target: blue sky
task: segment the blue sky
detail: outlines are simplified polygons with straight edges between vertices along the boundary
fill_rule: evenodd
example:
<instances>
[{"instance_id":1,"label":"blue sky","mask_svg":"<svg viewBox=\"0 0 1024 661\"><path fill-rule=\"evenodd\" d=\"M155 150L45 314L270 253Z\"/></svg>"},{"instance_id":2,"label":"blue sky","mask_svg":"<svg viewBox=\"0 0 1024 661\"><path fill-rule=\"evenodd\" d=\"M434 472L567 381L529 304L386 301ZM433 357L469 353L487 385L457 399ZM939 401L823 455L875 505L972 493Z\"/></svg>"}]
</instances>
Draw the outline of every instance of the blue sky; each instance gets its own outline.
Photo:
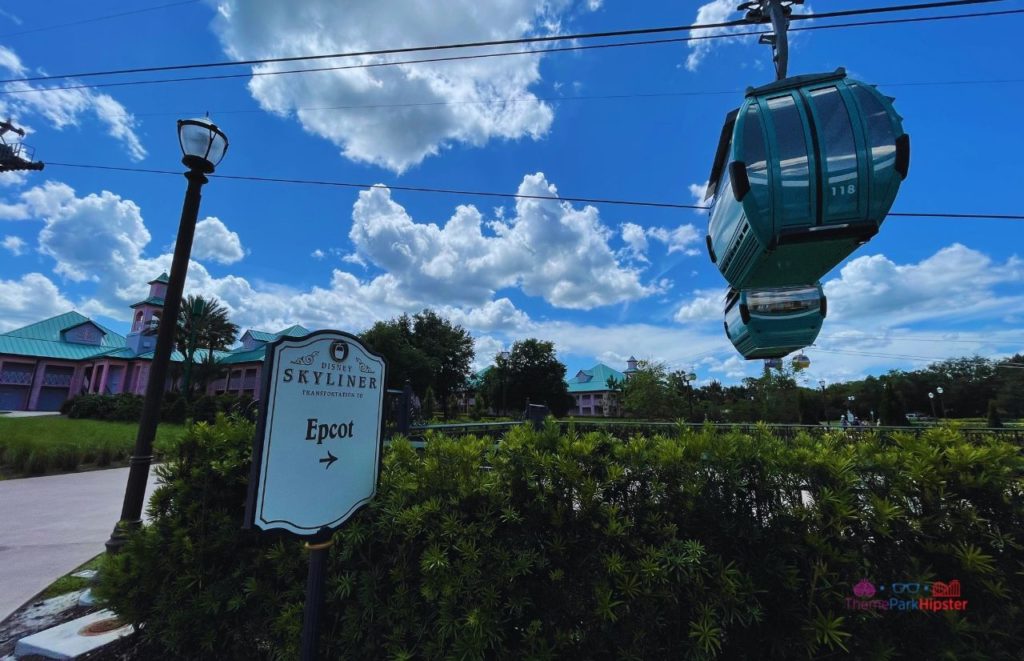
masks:
<instances>
[{"instance_id":1,"label":"blue sky","mask_svg":"<svg viewBox=\"0 0 1024 661\"><path fill-rule=\"evenodd\" d=\"M677 44L341 71L19 94L25 83L4 84L0 112L32 131L26 139L43 161L180 171L174 120L209 112L232 142L219 174L691 203L707 176L724 114L739 103L744 87L771 81L770 52L749 40L729 39L699 49ZM728 382L759 373L761 363L742 361L721 332L721 299L726 284L704 253L705 213L632 207L214 180L206 187L186 290L219 297L242 327L274 331L294 323L359 332L376 320L432 306L468 328L476 338L479 367L517 338L553 339L571 374L600 360L620 370L630 354ZM103 20L85 21L126 11L123 2L0 4L0 72L3 78L552 34L652 27L737 17L730 2L627 3L619 1L447 0L443 13L427 2L292 1L195 1ZM843 67L892 96L912 138L912 168L893 209L908 212L1021 213L1024 84L1018 68L1023 14L991 18L796 33L792 41L791 74ZM878 236L824 278L831 309L804 378L831 381L925 366L927 360L972 353L996 357L1024 350L1024 221L889 218ZM48 166L43 172L0 175L0 331L74 308L126 333L130 304L146 295L145 281L168 268L185 182L174 176ZM817 1L804 12L893 5L882 0ZM1012 0L973 10L1021 9L1024 3ZM163 75L77 80L104 83ZM921 15L962 14L962 10L929 10Z\"/></svg>"}]
</instances>

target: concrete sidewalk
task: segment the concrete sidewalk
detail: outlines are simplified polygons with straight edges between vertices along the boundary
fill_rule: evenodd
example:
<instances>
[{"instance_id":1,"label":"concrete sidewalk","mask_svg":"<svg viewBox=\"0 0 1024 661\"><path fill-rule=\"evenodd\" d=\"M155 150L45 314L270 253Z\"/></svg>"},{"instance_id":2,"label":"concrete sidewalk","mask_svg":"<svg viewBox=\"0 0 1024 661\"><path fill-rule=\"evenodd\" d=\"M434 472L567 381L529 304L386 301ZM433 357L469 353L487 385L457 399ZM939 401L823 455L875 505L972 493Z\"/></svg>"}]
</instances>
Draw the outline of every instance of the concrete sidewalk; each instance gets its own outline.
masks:
<instances>
[{"instance_id":1,"label":"concrete sidewalk","mask_svg":"<svg viewBox=\"0 0 1024 661\"><path fill-rule=\"evenodd\" d=\"M105 550L104 544L109 537L119 517L129 468L118 468L60 475L0 481L0 621L56 579ZM147 491L147 500L153 489L155 478L151 469Z\"/></svg>"}]
</instances>

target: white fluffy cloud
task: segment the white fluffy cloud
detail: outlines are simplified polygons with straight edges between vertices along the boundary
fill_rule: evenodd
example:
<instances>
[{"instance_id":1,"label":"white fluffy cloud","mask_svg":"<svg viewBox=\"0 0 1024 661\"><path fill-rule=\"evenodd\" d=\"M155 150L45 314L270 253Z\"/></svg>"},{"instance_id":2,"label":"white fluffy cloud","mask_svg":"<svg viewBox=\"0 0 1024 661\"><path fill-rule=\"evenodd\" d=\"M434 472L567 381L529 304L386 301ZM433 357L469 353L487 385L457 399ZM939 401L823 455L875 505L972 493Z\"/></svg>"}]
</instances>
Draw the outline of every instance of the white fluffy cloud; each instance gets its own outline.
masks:
<instances>
[{"instance_id":1,"label":"white fluffy cloud","mask_svg":"<svg viewBox=\"0 0 1024 661\"><path fill-rule=\"evenodd\" d=\"M0 280L0 332L14 329L70 310L73 306L47 277L39 273L29 273L16 280Z\"/></svg>"},{"instance_id":2,"label":"white fluffy cloud","mask_svg":"<svg viewBox=\"0 0 1024 661\"><path fill-rule=\"evenodd\" d=\"M25 244L24 240L19 237L8 234L0 244L1 245L15 256L19 256L23 253Z\"/></svg>"},{"instance_id":3,"label":"white fluffy cloud","mask_svg":"<svg viewBox=\"0 0 1024 661\"><path fill-rule=\"evenodd\" d=\"M106 282L118 288L129 287L135 284L129 280L141 252L150 239L150 235L144 224L139 206L106 190L80 199L67 184L48 182L42 187L36 187L24 193L22 197L33 216L43 218L44 226L39 235L39 252L56 260L55 272L74 281Z\"/></svg>"},{"instance_id":4,"label":"white fluffy cloud","mask_svg":"<svg viewBox=\"0 0 1024 661\"><path fill-rule=\"evenodd\" d=\"M493 139L541 138L552 124L553 110L529 90L540 80L539 55L531 55L327 71L314 73L256 76L249 83L250 92L263 109L281 116L295 116L306 131L334 142L348 159L372 163L400 172L455 143L480 146ZM228 56L238 59L264 58L515 38L558 30L570 0L514 0L482 6L474 0L449 0L442 4L419 2L386 3L364 0L339 3L332 0L308 0L300 5L269 0L220 0L214 27ZM305 66L345 66L446 56L441 54L412 53L398 56L367 56L328 61ZM303 67L291 63L253 67L256 74ZM481 54L506 49L480 48L458 54ZM600 5L591 0L590 10Z\"/></svg>"},{"instance_id":5,"label":"white fluffy cloud","mask_svg":"<svg viewBox=\"0 0 1024 661\"><path fill-rule=\"evenodd\" d=\"M648 246L647 236L644 228L634 223L628 222L621 225L621 236L624 243L626 243L633 257L643 261L648 261L645 254L647 250Z\"/></svg>"},{"instance_id":6,"label":"white fluffy cloud","mask_svg":"<svg viewBox=\"0 0 1024 661\"><path fill-rule=\"evenodd\" d=\"M588 205L580 209L559 200L517 199L514 218L485 222L477 207L461 205L443 226L417 222L394 200L387 188L379 187L361 192L353 212L353 224L349 235L360 254L401 281L411 296L481 306L502 288L519 286L528 295L540 296L553 305L564 308L585 309L642 298L661 290L661 284L642 284L638 270L621 265L608 243L613 233L601 223L598 210ZM557 196L557 190L541 173L525 176L517 193L534 196Z\"/></svg>"},{"instance_id":7,"label":"white fluffy cloud","mask_svg":"<svg viewBox=\"0 0 1024 661\"><path fill-rule=\"evenodd\" d=\"M723 314L723 291L697 290L691 300L681 305L674 316L675 321L682 323L695 322L701 322L720 319Z\"/></svg>"},{"instance_id":8,"label":"white fluffy cloud","mask_svg":"<svg viewBox=\"0 0 1024 661\"><path fill-rule=\"evenodd\" d=\"M705 205L705 199L709 182L706 181L702 183L695 183L689 184L688 188L692 198L693 198L694 204L702 206ZM695 209L694 211L701 214L705 214L708 212L702 209Z\"/></svg>"},{"instance_id":9,"label":"white fluffy cloud","mask_svg":"<svg viewBox=\"0 0 1024 661\"><path fill-rule=\"evenodd\" d=\"M5 84L3 89L9 93L0 98L0 115L22 118L27 115L39 115L59 130L71 126L79 126L83 115L91 112L97 120L105 124L110 135L121 142L133 160L142 160L146 155L146 151L135 132L136 120L122 105L111 96L86 89L70 89L41 92L27 91L41 88L30 83L14 82ZM14 51L0 45L0 66L12 76L25 75L28 71Z\"/></svg>"},{"instance_id":10,"label":"white fluffy cloud","mask_svg":"<svg viewBox=\"0 0 1024 661\"><path fill-rule=\"evenodd\" d=\"M650 228L646 231L648 236L667 245L669 254L676 252L682 252L688 256L695 256L700 252L690 247L699 240L700 236L695 226L691 224L686 224L678 227L673 230L669 230L665 228Z\"/></svg>"},{"instance_id":11,"label":"white fluffy cloud","mask_svg":"<svg viewBox=\"0 0 1024 661\"><path fill-rule=\"evenodd\" d=\"M214 217L210 217L196 223L195 236L191 256L197 259L214 261L223 264L230 264L240 261L246 254L237 233L229 230L222 221Z\"/></svg>"},{"instance_id":12,"label":"white fluffy cloud","mask_svg":"<svg viewBox=\"0 0 1024 661\"><path fill-rule=\"evenodd\" d=\"M443 306L439 308L438 312L449 319L454 323L483 332L505 331L510 332L522 331L533 327L527 314L515 307L513 303L507 298L502 298L490 301L481 306L472 308L458 308L450 306Z\"/></svg>"},{"instance_id":13,"label":"white fluffy cloud","mask_svg":"<svg viewBox=\"0 0 1024 661\"><path fill-rule=\"evenodd\" d=\"M44 223L39 235L39 251L54 260L54 272L74 282L93 283L94 295L79 302L78 309L86 314L101 314L117 319L127 318L129 305L145 296L149 279L170 268L171 254L146 255L151 239L138 205L108 191L79 197L71 187L55 181L22 192L18 202L25 217L39 219ZM313 327L366 328L375 321L431 306L443 308L447 314L472 329L511 329L524 327L530 320L507 299L481 300L476 308L461 307L423 291L411 292L405 282L389 272L367 281L341 270L333 270L329 284L305 290L262 282L258 287L236 274L216 278L199 262L190 262L186 290L215 297L225 304L233 320L241 326L275 330L298 322ZM209 242L236 243L222 222L210 217L197 226L196 252L210 259L239 256L241 245L217 253ZM0 301L0 318L22 320L25 283L0 283L10 291ZM35 273L28 282L46 281L41 295L60 303L58 313L72 307L46 278ZM40 308L30 322L52 310Z\"/></svg>"},{"instance_id":14,"label":"white fluffy cloud","mask_svg":"<svg viewBox=\"0 0 1024 661\"><path fill-rule=\"evenodd\" d=\"M916 264L898 265L884 255L860 256L843 266L838 277L825 283L825 292L829 299L830 323L868 323L875 327L890 327L915 322L955 317L960 320L1017 309L1024 305L1024 296L1019 293L1000 295L997 286L1020 283L1024 278L1024 262L1014 256L1002 264L993 263L991 257L956 242Z\"/></svg>"},{"instance_id":15,"label":"white fluffy cloud","mask_svg":"<svg viewBox=\"0 0 1024 661\"><path fill-rule=\"evenodd\" d=\"M710 24L724 22L735 19L736 7L737 3L733 0L713 0L700 6L693 24ZM705 57L715 48L719 41L712 39L689 41L690 53L686 61L686 68L690 71L696 71ZM707 37L735 32L737 28L711 28L703 30L696 30L691 33L693 37Z\"/></svg>"}]
</instances>

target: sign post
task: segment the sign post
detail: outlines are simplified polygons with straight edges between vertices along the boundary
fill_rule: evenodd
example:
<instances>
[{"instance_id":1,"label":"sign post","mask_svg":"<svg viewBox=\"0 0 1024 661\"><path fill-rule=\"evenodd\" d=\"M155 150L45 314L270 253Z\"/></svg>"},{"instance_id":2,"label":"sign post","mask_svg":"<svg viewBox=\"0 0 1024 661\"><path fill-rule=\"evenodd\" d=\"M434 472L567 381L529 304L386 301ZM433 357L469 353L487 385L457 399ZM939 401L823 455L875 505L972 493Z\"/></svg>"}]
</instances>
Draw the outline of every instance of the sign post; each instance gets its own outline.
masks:
<instances>
[{"instance_id":1,"label":"sign post","mask_svg":"<svg viewBox=\"0 0 1024 661\"><path fill-rule=\"evenodd\" d=\"M244 527L265 530L281 530L305 539L310 559L301 648L303 661L316 657L319 619L331 534L375 495L380 470L386 367L385 358L365 348L357 338L341 331L324 330L299 338L283 337L268 346L263 368L263 397L257 426Z\"/></svg>"}]
</instances>

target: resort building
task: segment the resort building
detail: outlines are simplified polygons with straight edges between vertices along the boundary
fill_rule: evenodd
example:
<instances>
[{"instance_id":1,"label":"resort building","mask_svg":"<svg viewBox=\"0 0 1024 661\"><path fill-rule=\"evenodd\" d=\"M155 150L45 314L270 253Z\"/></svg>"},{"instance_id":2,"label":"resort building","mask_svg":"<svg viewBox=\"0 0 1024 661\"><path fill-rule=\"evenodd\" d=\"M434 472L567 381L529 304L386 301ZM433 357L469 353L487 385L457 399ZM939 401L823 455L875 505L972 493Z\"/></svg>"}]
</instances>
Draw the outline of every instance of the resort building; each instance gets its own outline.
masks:
<instances>
[{"instance_id":1,"label":"resort building","mask_svg":"<svg viewBox=\"0 0 1024 661\"><path fill-rule=\"evenodd\" d=\"M575 399L576 408L570 412L574 415L583 416L618 417L622 415L621 403L618 397L617 386L613 388L613 384L623 384L637 369L637 360L631 356L627 362L627 371L620 372L600 362L589 370L581 370L572 378L568 380L568 392Z\"/></svg>"},{"instance_id":2,"label":"resort building","mask_svg":"<svg viewBox=\"0 0 1024 661\"><path fill-rule=\"evenodd\" d=\"M131 393L142 395L146 389L169 276L163 274L151 282L148 297L130 307L134 310L131 330L127 336L122 336L77 312L71 311L0 335L0 410L56 411L68 397L89 393L108 394ZM242 337L242 346L232 351L214 353L215 362L225 367L225 376L211 382L206 390L210 394L226 393L259 397L260 375L266 344L282 336L304 336L310 332L297 324L274 334L250 329ZM175 350L171 357L172 362L184 362L184 356ZM205 359L205 351L199 350L194 358L197 362Z\"/></svg>"}]
</instances>

